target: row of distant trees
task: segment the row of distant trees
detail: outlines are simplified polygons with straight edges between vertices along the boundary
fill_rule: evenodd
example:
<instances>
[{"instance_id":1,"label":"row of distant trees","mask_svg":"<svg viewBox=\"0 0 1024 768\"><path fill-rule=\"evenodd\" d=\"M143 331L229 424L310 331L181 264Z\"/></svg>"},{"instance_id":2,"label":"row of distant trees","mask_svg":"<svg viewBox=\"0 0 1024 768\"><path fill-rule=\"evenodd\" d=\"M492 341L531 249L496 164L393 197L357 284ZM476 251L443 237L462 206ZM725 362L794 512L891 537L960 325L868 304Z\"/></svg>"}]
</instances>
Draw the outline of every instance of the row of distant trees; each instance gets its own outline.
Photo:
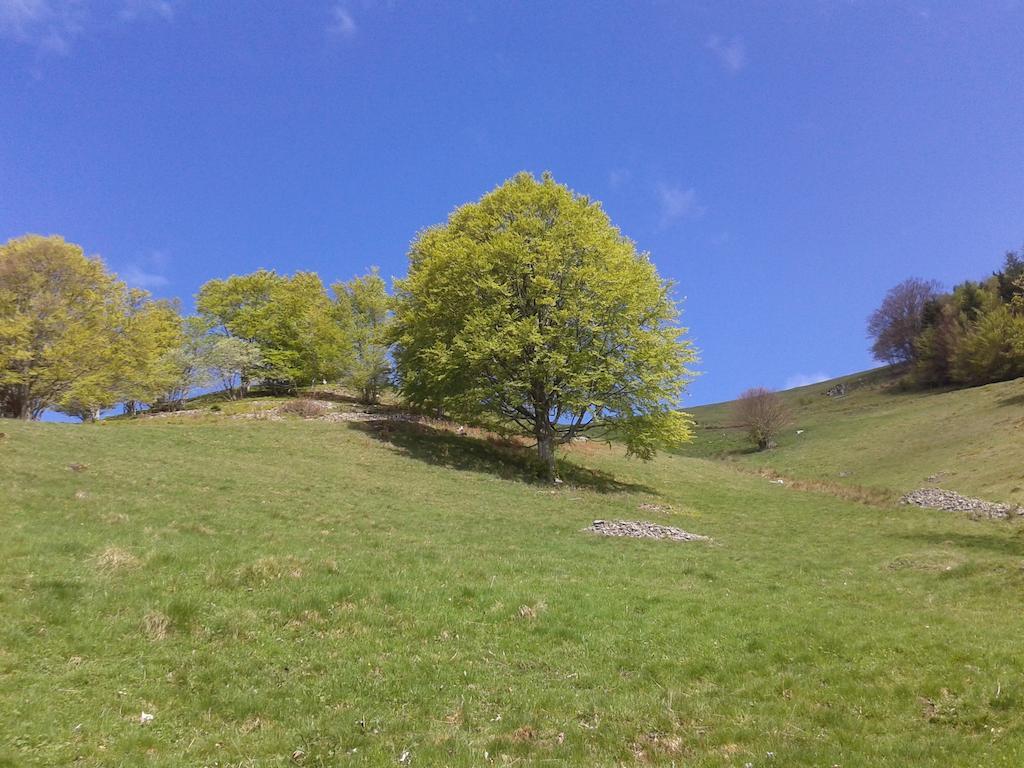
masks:
<instances>
[{"instance_id":1,"label":"row of distant trees","mask_svg":"<svg viewBox=\"0 0 1024 768\"><path fill-rule=\"evenodd\" d=\"M387 288L377 272L333 285L329 294L317 274L301 272L289 277L265 270L206 283L199 291L195 316L182 317L177 302L152 299L146 292L126 286L97 259L86 256L83 249L56 236L27 235L0 247L0 415L35 419L48 408L89 421L119 404L130 415L144 408L174 408L195 389L216 386L233 398L245 394L254 382L284 390L327 380L346 383L369 401L375 401L389 377L390 365L382 336L388 312Z\"/></svg>"},{"instance_id":2,"label":"row of distant trees","mask_svg":"<svg viewBox=\"0 0 1024 768\"><path fill-rule=\"evenodd\" d=\"M944 294L937 282L911 278L892 288L868 321L868 335L873 340L872 353L880 361L909 368L909 382L923 387L980 385L1024 376L1024 252L1005 254L1003 268L982 281L965 281ZM780 432L791 420L791 413L777 394L761 386L743 391L733 406L733 419L760 451L770 448Z\"/></svg>"},{"instance_id":3,"label":"row of distant trees","mask_svg":"<svg viewBox=\"0 0 1024 768\"><path fill-rule=\"evenodd\" d=\"M909 279L892 288L868 321L868 335L873 340L872 353L878 361L908 366L912 382L924 387L980 385L1024 376L1024 255L1023 251L1006 253L1003 268L982 281L966 281L943 293L935 281Z\"/></svg>"},{"instance_id":4,"label":"row of distant trees","mask_svg":"<svg viewBox=\"0 0 1024 768\"><path fill-rule=\"evenodd\" d=\"M376 271L327 289L317 274L301 271L289 277L265 270L205 283L196 296L196 315L182 318L177 305L129 288L79 247L56 237L24 236L0 246L0 414L30 419L51 408L89 420L120 403L128 412L173 405L197 388L217 383L230 396L242 396L255 384L286 390L323 382L344 383L372 402L392 377L406 403L507 432L533 436L546 477L555 479L555 447L593 430L622 439L630 454L649 459L660 446L689 440L691 422L677 407L696 353L679 325L672 284L660 278L650 258L613 226L600 204L553 181L522 173L452 214L446 224L422 230L411 245L408 276L396 282L392 297Z\"/></svg>"}]
</instances>

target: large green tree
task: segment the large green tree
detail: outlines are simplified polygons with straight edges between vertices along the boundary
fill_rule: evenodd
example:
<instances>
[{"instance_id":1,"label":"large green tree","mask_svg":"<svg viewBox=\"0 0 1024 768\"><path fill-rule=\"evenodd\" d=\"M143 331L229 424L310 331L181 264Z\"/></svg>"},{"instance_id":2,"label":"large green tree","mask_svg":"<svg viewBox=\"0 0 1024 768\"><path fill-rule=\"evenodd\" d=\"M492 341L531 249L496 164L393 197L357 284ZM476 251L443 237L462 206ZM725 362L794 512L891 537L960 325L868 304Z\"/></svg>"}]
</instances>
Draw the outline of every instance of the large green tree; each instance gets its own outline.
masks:
<instances>
[{"instance_id":1,"label":"large green tree","mask_svg":"<svg viewBox=\"0 0 1024 768\"><path fill-rule=\"evenodd\" d=\"M308 384L321 379L337 379L348 366L351 355L351 347L344 331L337 321L332 303L320 279L315 273L299 272L290 278L265 269L251 274L210 281L202 286L197 298L197 310L214 330L257 346L259 350L258 364L241 370L241 389L244 393L250 382L257 377L293 385Z\"/></svg>"},{"instance_id":2,"label":"large green tree","mask_svg":"<svg viewBox=\"0 0 1024 768\"><path fill-rule=\"evenodd\" d=\"M422 231L411 245L408 277L397 282L393 333L398 380L403 395L415 404L444 408L448 412L532 435L549 480L555 478L555 447L591 429L623 438L630 454L649 459L660 445L681 443L691 437L691 420L676 408L696 354L677 323L678 313L670 284L660 278L651 260L615 228L599 204L557 183L547 174L540 180L522 172L474 203L457 208L446 224Z\"/></svg>"},{"instance_id":3,"label":"large green tree","mask_svg":"<svg viewBox=\"0 0 1024 768\"><path fill-rule=\"evenodd\" d=\"M115 344L115 390L118 401L123 402L127 413L134 414L140 405L150 405L162 399L179 382L180 376L175 355L185 342L183 321L176 303L164 300L151 300L145 291L131 290L126 293L126 305L122 325Z\"/></svg>"},{"instance_id":4,"label":"large green tree","mask_svg":"<svg viewBox=\"0 0 1024 768\"><path fill-rule=\"evenodd\" d=\"M364 402L373 403L377 401L383 388L389 383L391 370L386 334L391 300L388 295L385 282L380 276L376 267L370 273L332 286L336 299L336 311L339 322L347 331L352 346L353 358L343 378L346 385L356 390Z\"/></svg>"},{"instance_id":5,"label":"large green tree","mask_svg":"<svg viewBox=\"0 0 1024 768\"><path fill-rule=\"evenodd\" d=\"M0 414L22 418L38 417L46 408L72 407L84 400L97 400L97 393L103 390L103 402L111 400L108 394L114 380L115 341L124 306L125 287L110 274L98 258L87 257L81 248L57 236L27 235L0 245Z\"/></svg>"}]
</instances>

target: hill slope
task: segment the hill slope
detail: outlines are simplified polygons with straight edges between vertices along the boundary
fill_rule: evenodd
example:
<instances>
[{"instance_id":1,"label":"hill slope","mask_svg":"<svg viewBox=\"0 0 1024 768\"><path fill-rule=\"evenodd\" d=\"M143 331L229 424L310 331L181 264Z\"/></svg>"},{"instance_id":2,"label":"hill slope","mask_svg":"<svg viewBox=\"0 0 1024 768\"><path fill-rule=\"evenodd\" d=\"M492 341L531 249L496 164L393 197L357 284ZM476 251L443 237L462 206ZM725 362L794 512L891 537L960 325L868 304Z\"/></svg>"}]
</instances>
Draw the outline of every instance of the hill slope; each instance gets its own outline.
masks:
<instances>
[{"instance_id":1,"label":"hill slope","mask_svg":"<svg viewBox=\"0 0 1024 768\"><path fill-rule=\"evenodd\" d=\"M1017 527L913 508L877 509L777 486L718 462L667 455L645 465L591 443L573 450L577 485L555 489L523 482L514 461L486 442L396 424L383 427L311 421L237 421L222 415L192 419L124 421L97 425L2 424L0 490L0 765L509 765L666 765L1019 766L1024 760L1024 664L1019 647L1024 618L1015 607L1023 582L1024 542ZM600 538L580 531L594 519L650 519L714 537L710 544Z\"/></svg>"},{"instance_id":2,"label":"hill slope","mask_svg":"<svg viewBox=\"0 0 1024 768\"><path fill-rule=\"evenodd\" d=\"M878 369L780 393L795 414L793 424L780 438L778 448L760 453L752 452L741 430L732 427L732 403L724 403L691 409L700 426L695 443L683 449L683 455L724 458L749 468L768 468L786 476L887 489L897 495L929 484L988 499L1024 504L1024 379L953 391L900 391L896 374L887 369ZM843 384L847 394L831 398L824 393Z\"/></svg>"}]
</instances>

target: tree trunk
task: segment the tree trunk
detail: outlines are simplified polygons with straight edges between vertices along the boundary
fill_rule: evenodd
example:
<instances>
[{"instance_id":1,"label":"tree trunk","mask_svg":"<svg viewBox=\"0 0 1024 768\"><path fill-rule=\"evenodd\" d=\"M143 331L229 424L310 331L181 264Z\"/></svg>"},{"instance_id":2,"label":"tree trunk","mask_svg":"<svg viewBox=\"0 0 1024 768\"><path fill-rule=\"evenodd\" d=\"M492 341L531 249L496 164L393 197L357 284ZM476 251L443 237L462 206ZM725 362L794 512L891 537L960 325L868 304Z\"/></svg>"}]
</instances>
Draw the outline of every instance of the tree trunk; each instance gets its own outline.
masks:
<instances>
[{"instance_id":1,"label":"tree trunk","mask_svg":"<svg viewBox=\"0 0 1024 768\"><path fill-rule=\"evenodd\" d=\"M24 420L32 420L33 414L27 385L15 385L8 393L3 406L3 415Z\"/></svg>"},{"instance_id":2,"label":"tree trunk","mask_svg":"<svg viewBox=\"0 0 1024 768\"><path fill-rule=\"evenodd\" d=\"M538 420L535 429L535 436L537 440L538 455L545 473L544 477L548 482L555 483L556 477L555 436L554 431L549 424Z\"/></svg>"}]
</instances>

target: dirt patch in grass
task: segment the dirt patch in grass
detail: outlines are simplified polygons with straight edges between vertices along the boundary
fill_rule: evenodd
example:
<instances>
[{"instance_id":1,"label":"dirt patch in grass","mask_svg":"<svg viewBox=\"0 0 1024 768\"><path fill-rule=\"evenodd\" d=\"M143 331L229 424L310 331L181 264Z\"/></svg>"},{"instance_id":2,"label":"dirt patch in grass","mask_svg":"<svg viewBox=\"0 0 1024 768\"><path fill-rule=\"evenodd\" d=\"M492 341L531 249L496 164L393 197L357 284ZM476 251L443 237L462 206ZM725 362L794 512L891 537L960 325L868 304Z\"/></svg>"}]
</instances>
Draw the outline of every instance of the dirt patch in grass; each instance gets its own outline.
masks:
<instances>
[{"instance_id":1,"label":"dirt patch in grass","mask_svg":"<svg viewBox=\"0 0 1024 768\"><path fill-rule=\"evenodd\" d=\"M638 761L645 763L654 763L661 762L667 758L676 758L684 755L686 751L681 737L674 735L657 732L651 732L642 735L636 739L631 746L631 750Z\"/></svg>"},{"instance_id":2,"label":"dirt patch in grass","mask_svg":"<svg viewBox=\"0 0 1024 768\"><path fill-rule=\"evenodd\" d=\"M537 732L533 727L526 725L515 730L511 735L512 740L519 743L530 742L537 738Z\"/></svg>"},{"instance_id":3,"label":"dirt patch in grass","mask_svg":"<svg viewBox=\"0 0 1024 768\"><path fill-rule=\"evenodd\" d=\"M146 412L139 415L140 417L150 419L164 419L178 417L183 417L188 418L209 415L209 411L205 409L185 409L181 410L177 410L153 412Z\"/></svg>"},{"instance_id":4,"label":"dirt patch in grass","mask_svg":"<svg viewBox=\"0 0 1024 768\"><path fill-rule=\"evenodd\" d=\"M269 722L263 718L257 716L253 716L248 718L240 725L239 730L243 735L246 735L263 730L269 726Z\"/></svg>"},{"instance_id":5,"label":"dirt patch in grass","mask_svg":"<svg viewBox=\"0 0 1024 768\"><path fill-rule=\"evenodd\" d=\"M674 508L668 504L644 503L639 505L638 509L642 511L658 513L667 512L671 512Z\"/></svg>"}]
</instances>

